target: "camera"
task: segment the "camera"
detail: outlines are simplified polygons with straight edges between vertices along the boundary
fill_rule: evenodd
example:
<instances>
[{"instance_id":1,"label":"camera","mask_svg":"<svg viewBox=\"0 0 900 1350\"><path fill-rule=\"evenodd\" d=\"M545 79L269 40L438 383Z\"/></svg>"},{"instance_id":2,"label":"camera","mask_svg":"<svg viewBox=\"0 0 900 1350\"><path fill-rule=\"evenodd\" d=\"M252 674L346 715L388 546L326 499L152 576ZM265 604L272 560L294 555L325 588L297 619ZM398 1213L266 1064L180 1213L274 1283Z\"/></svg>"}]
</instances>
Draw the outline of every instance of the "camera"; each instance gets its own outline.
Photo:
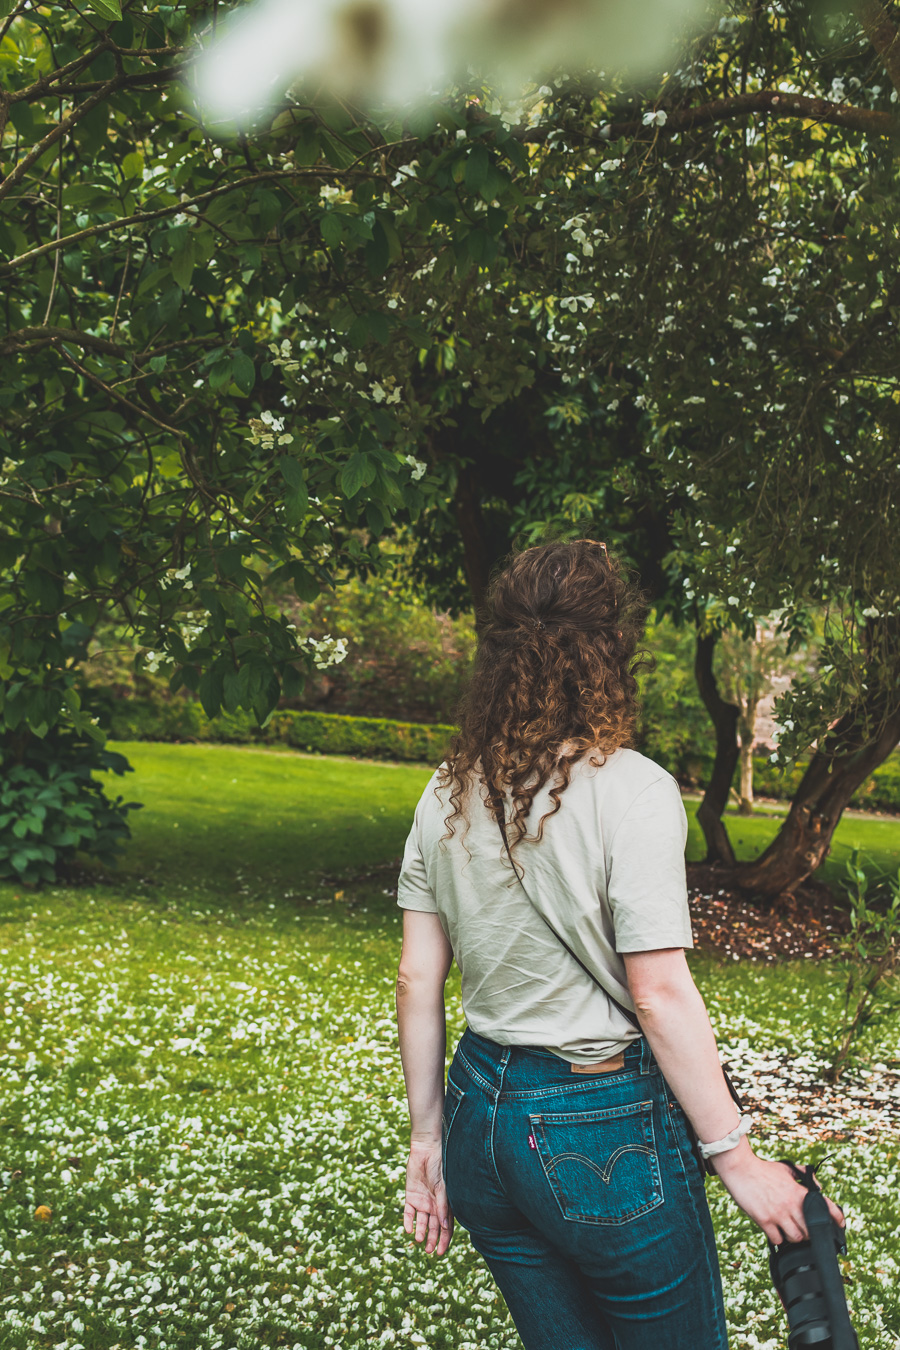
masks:
<instances>
[{"instance_id":1,"label":"camera","mask_svg":"<svg viewBox=\"0 0 900 1350\"><path fill-rule=\"evenodd\" d=\"M859 1350L858 1339L850 1321L842 1277L837 1258L847 1250L845 1231L833 1219L815 1177L816 1166L798 1167L792 1160L780 1159L808 1192L803 1202L803 1212L809 1238L799 1242L769 1243L769 1264L773 1283L785 1308L789 1325L788 1350Z\"/></svg>"}]
</instances>

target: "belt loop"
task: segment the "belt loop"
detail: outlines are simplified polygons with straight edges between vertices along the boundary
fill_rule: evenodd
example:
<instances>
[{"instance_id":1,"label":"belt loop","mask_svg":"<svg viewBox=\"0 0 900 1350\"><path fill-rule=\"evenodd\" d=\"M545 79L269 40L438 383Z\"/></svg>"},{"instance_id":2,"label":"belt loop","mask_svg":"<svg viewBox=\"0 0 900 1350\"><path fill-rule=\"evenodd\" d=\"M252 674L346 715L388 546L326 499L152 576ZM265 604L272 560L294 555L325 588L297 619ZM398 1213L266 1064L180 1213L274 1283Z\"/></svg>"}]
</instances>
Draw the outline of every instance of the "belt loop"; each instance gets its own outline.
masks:
<instances>
[{"instance_id":1,"label":"belt loop","mask_svg":"<svg viewBox=\"0 0 900 1350\"><path fill-rule=\"evenodd\" d=\"M649 1075L651 1071L651 1067L653 1063L653 1058L652 1051L646 1036L641 1036L641 1048L640 1071L642 1076Z\"/></svg>"}]
</instances>

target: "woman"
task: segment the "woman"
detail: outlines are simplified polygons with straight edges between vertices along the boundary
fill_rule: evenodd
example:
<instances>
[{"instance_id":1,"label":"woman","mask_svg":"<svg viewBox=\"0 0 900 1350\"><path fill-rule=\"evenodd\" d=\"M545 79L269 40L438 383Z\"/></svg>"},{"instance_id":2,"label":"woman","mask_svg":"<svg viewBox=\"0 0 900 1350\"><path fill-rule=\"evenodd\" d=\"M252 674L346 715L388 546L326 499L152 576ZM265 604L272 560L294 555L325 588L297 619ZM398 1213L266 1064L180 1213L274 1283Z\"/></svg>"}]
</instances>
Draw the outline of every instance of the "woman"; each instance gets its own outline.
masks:
<instances>
[{"instance_id":1,"label":"woman","mask_svg":"<svg viewBox=\"0 0 900 1350\"><path fill-rule=\"evenodd\" d=\"M684 866L687 821L676 782L632 747L638 704L634 657L647 607L600 544L581 539L521 551L493 583L472 678L450 753L423 793L406 846L398 891L405 923L397 993L399 1036L412 1124L404 1223L428 1252L444 1253L451 1240L454 1215L469 1230L505 1298L526 1350L724 1350L727 1340L719 1269L701 1169L692 1150L689 1120L731 1195L775 1242L806 1237L802 1208L805 1192L785 1167L755 1155L721 1071L714 1034L683 954L692 944ZM444 1087L444 983L454 956L460 969L466 1023Z\"/></svg>"}]
</instances>

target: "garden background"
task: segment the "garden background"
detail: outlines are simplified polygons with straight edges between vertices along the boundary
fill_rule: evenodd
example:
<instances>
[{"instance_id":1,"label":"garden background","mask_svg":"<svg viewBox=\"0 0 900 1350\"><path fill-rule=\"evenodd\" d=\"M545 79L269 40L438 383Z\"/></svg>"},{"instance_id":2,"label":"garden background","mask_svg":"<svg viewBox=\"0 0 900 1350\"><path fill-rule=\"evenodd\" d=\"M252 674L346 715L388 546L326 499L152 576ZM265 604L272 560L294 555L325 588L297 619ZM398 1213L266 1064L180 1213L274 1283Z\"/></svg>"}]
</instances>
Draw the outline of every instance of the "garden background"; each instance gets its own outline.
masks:
<instances>
[{"instance_id":1,"label":"garden background","mask_svg":"<svg viewBox=\"0 0 900 1350\"><path fill-rule=\"evenodd\" d=\"M384 92L398 69L391 5L336 8L324 68L295 75L284 17L241 57L224 104L198 96L197 70L228 6L147 0L0 0L0 358L0 979L0 1350L408 1346L516 1350L518 1338L462 1231L440 1265L410 1247L400 1227L405 1111L393 1019L399 856L419 794L446 749L493 571L512 549L550 537L597 537L642 582L648 615L639 748L677 776L686 797L695 972L764 1154L818 1161L851 1226L844 1276L863 1350L897 1350L900 1102L896 969L900 928L900 552L895 525L900 417L897 352L900 12L894 2L684 4L677 22L607 23L598 4L578 31L488 8L461 30L484 68L457 63L415 111ZM735 1350L773 1350L787 1341L759 1234L710 1181ZM451 984L447 1028L461 1028L457 985ZM418 8L403 40L427 42Z\"/></svg>"}]
</instances>

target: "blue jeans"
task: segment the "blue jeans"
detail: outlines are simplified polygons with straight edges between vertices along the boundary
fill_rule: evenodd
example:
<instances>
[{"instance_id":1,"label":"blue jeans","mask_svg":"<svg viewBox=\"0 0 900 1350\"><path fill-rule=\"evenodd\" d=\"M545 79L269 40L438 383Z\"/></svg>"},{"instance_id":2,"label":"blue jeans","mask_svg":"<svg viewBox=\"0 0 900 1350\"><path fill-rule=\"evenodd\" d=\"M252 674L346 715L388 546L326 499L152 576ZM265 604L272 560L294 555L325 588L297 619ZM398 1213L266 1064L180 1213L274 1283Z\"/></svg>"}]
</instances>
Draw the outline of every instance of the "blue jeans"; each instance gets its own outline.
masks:
<instances>
[{"instance_id":1,"label":"blue jeans","mask_svg":"<svg viewBox=\"0 0 900 1350\"><path fill-rule=\"evenodd\" d=\"M526 1350L728 1350L717 1252L701 1173L691 1149L684 1113L675 1101L643 1037L626 1048L624 1068L593 1076L572 1072L568 1063L540 1048L502 1047L467 1030L460 1041L449 1072L443 1122L444 1173L451 1209L485 1259L507 1303Z\"/></svg>"}]
</instances>

